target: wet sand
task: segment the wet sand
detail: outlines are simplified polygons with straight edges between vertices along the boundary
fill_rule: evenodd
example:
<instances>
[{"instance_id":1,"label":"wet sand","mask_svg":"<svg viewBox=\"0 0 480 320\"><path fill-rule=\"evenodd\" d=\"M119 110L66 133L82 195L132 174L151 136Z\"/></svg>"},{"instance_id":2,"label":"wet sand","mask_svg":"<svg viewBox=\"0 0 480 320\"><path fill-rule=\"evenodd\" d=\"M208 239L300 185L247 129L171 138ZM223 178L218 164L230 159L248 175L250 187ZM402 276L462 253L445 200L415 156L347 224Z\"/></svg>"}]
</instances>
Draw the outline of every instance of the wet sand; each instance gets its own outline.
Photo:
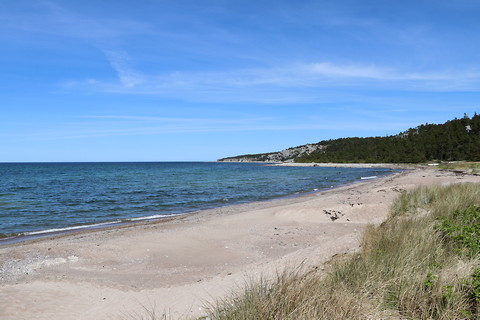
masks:
<instances>
[{"instance_id":1,"label":"wet sand","mask_svg":"<svg viewBox=\"0 0 480 320\"><path fill-rule=\"evenodd\" d=\"M202 315L205 304L219 298L240 287L249 279L261 276L273 277L276 271L302 264L306 267L321 266L335 255L358 251L360 235L367 224L379 224L387 217L390 205L400 193L420 185L480 182L480 176L466 175L429 168L418 168L383 178L368 180L355 184L304 196L225 207L164 221L82 232L8 245L0 247L0 319L140 319L146 310L155 310L157 314L168 312L174 320Z\"/></svg>"}]
</instances>

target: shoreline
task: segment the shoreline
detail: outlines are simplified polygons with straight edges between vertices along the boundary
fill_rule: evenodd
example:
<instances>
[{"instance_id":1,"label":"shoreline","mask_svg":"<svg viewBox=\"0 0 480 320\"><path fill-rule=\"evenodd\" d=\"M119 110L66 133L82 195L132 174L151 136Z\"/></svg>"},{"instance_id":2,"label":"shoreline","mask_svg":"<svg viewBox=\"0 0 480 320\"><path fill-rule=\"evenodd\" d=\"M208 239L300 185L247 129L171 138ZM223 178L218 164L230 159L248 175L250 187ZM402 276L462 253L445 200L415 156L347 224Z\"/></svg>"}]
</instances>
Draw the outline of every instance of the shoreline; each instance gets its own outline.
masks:
<instances>
[{"instance_id":1,"label":"shoreline","mask_svg":"<svg viewBox=\"0 0 480 320\"><path fill-rule=\"evenodd\" d=\"M134 226L138 224L153 223L161 223L166 222L172 219L181 218L188 215L201 214L205 211L220 209L220 208L234 206L249 203L265 202L274 201L286 198L302 197L302 196L327 190L339 188L345 185L350 185L363 182L363 179L344 184L340 184L331 188L318 189L313 191L297 192L275 197L268 199L242 203L236 203L212 208L208 208L171 214L160 214L149 216L134 218L127 218L105 221L60 227L50 229L20 232L16 234L8 234L4 237L0 237L0 248L6 246L18 243L34 241L50 238L99 230L113 228L120 228ZM329 163L325 164L309 163L269 163L265 165L272 166L309 167L313 166L318 167L362 168L381 168L401 170L407 170L406 166L387 164L341 164ZM395 174L394 172L376 177L374 178L381 178Z\"/></svg>"},{"instance_id":2,"label":"shoreline","mask_svg":"<svg viewBox=\"0 0 480 320\"><path fill-rule=\"evenodd\" d=\"M48 230L43 230L31 232L26 232L20 235L16 235L12 237L0 238L0 248L15 245L27 244L45 240L46 241L64 237L80 235L84 233L101 232L105 230L111 230L129 228L134 228L139 226L170 223L180 219L186 219L194 215L213 215L225 208L229 208L231 212L236 213L245 210L243 207L249 207L254 206L258 208L274 203L279 206L282 200L286 201L296 199L300 202L305 197L330 191L335 191L344 187L352 186L368 182L361 179L333 187L298 193L280 196L274 198L234 204L226 205L218 207L176 214L168 215L158 218L151 218L145 217L124 221L109 221L96 224L60 228L54 231ZM374 178L375 179L380 179L392 176L402 172L397 172Z\"/></svg>"},{"instance_id":3,"label":"shoreline","mask_svg":"<svg viewBox=\"0 0 480 320\"><path fill-rule=\"evenodd\" d=\"M349 185L292 198L244 204L207 210L200 214L192 214L163 223L144 223L127 227L97 230L26 242L0 247L0 318L59 319L128 319L141 318L146 309L161 315L165 310L174 319L184 319L203 316L205 303L214 301L243 286L248 279L269 279L286 267L322 268L335 256L357 251L362 232L368 224L379 224L386 219L391 204L399 194L421 185L473 182L480 183L480 177L427 168L416 168L382 178L362 181Z\"/></svg>"},{"instance_id":4,"label":"shoreline","mask_svg":"<svg viewBox=\"0 0 480 320\"><path fill-rule=\"evenodd\" d=\"M274 163L271 165L278 166L292 166L305 167L309 167L314 166L312 167L345 168L378 168L399 169L411 169L420 167L420 165L412 164L407 164L385 163L313 163L304 163L284 162L279 163Z\"/></svg>"},{"instance_id":5,"label":"shoreline","mask_svg":"<svg viewBox=\"0 0 480 320\"><path fill-rule=\"evenodd\" d=\"M276 162L254 161L216 161L222 163L246 163L263 164L267 166L281 166L304 167L325 167L332 168L330 167L339 168L378 168L401 169L410 169L417 168L422 166L418 164L394 163L335 163L331 162L327 163L321 162L310 162L306 163L288 162Z\"/></svg>"}]
</instances>

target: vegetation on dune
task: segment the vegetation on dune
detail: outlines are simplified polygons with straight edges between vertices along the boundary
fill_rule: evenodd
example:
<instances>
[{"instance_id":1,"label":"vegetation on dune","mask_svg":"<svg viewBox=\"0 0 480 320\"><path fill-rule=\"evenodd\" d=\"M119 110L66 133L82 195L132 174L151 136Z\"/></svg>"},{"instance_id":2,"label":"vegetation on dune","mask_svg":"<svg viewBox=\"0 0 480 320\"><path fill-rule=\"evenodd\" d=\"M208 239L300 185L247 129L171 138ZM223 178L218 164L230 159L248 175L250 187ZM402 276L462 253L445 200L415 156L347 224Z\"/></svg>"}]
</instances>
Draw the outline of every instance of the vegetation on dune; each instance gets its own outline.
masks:
<instances>
[{"instance_id":1,"label":"vegetation on dune","mask_svg":"<svg viewBox=\"0 0 480 320\"><path fill-rule=\"evenodd\" d=\"M286 272L279 274L274 281L251 282L241 293L235 293L211 308L207 318L212 319L480 319L480 186L475 184L458 184L445 187L422 187L401 195L391 208L391 217L380 226L370 226L364 234L361 251L347 258L334 262L326 275L315 270Z\"/></svg>"},{"instance_id":2,"label":"vegetation on dune","mask_svg":"<svg viewBox=\"0 0 480 320\"><path fill-rule=\"evenodd\" d=\"M466 162L462 161L460 162L449 162L440 164L439 167L440 169L453 170L460 170L470 174L480 174L480 162Z\"/></svg>"}]
</instances>

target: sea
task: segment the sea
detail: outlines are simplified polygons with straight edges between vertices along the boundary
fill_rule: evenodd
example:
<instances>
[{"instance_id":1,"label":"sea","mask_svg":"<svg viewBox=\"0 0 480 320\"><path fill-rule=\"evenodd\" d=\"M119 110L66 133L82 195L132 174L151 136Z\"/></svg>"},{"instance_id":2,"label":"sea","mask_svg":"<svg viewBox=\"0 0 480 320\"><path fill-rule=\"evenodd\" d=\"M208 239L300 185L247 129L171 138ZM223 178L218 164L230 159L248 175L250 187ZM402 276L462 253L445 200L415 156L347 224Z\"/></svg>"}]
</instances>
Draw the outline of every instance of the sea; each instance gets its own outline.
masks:
<instances>
[{"instance_id":1,"label":"sea","mask_svg":"<svg viewBox=\"0 0 480 320\"><path fill-rule=\"evenodd\" d=\"M168 162L110 163L0 163L0 233L4 239L63 232L85 228L96 228L136 221L158 219L197 212L201 210L257 201L262 201L324 190L355 182L367 177L374 178L391 174L395 170L384 168L345 168L274 166L256 163L198 162Z\"/></svg>"}]
</instances>

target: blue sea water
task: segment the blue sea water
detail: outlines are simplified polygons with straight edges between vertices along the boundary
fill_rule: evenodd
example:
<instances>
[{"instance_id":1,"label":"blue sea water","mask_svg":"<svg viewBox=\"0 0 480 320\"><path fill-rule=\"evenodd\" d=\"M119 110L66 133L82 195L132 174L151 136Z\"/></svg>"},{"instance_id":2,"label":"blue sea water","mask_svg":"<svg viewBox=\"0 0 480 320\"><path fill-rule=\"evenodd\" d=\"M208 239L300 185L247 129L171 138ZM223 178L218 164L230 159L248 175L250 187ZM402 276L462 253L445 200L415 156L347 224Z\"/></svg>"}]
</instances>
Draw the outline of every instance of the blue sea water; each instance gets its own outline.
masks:
<instances>
[{"instance_id":1,"label":"blue sea water","mask_svg":"<svg viewBox=\"0 0 480 320\"><path fill-rule=\"evenodd\" d=\"M0 163L0 234L34 233L39 231L83 225L179 214L228 205L268 199L329 188L353 182L367 176L380 176L392 173L392 169L374 168L342 168L266 166L262 164L244 163L175 162L155 162L146 163Z\"/></svg>"}]
</instances>

